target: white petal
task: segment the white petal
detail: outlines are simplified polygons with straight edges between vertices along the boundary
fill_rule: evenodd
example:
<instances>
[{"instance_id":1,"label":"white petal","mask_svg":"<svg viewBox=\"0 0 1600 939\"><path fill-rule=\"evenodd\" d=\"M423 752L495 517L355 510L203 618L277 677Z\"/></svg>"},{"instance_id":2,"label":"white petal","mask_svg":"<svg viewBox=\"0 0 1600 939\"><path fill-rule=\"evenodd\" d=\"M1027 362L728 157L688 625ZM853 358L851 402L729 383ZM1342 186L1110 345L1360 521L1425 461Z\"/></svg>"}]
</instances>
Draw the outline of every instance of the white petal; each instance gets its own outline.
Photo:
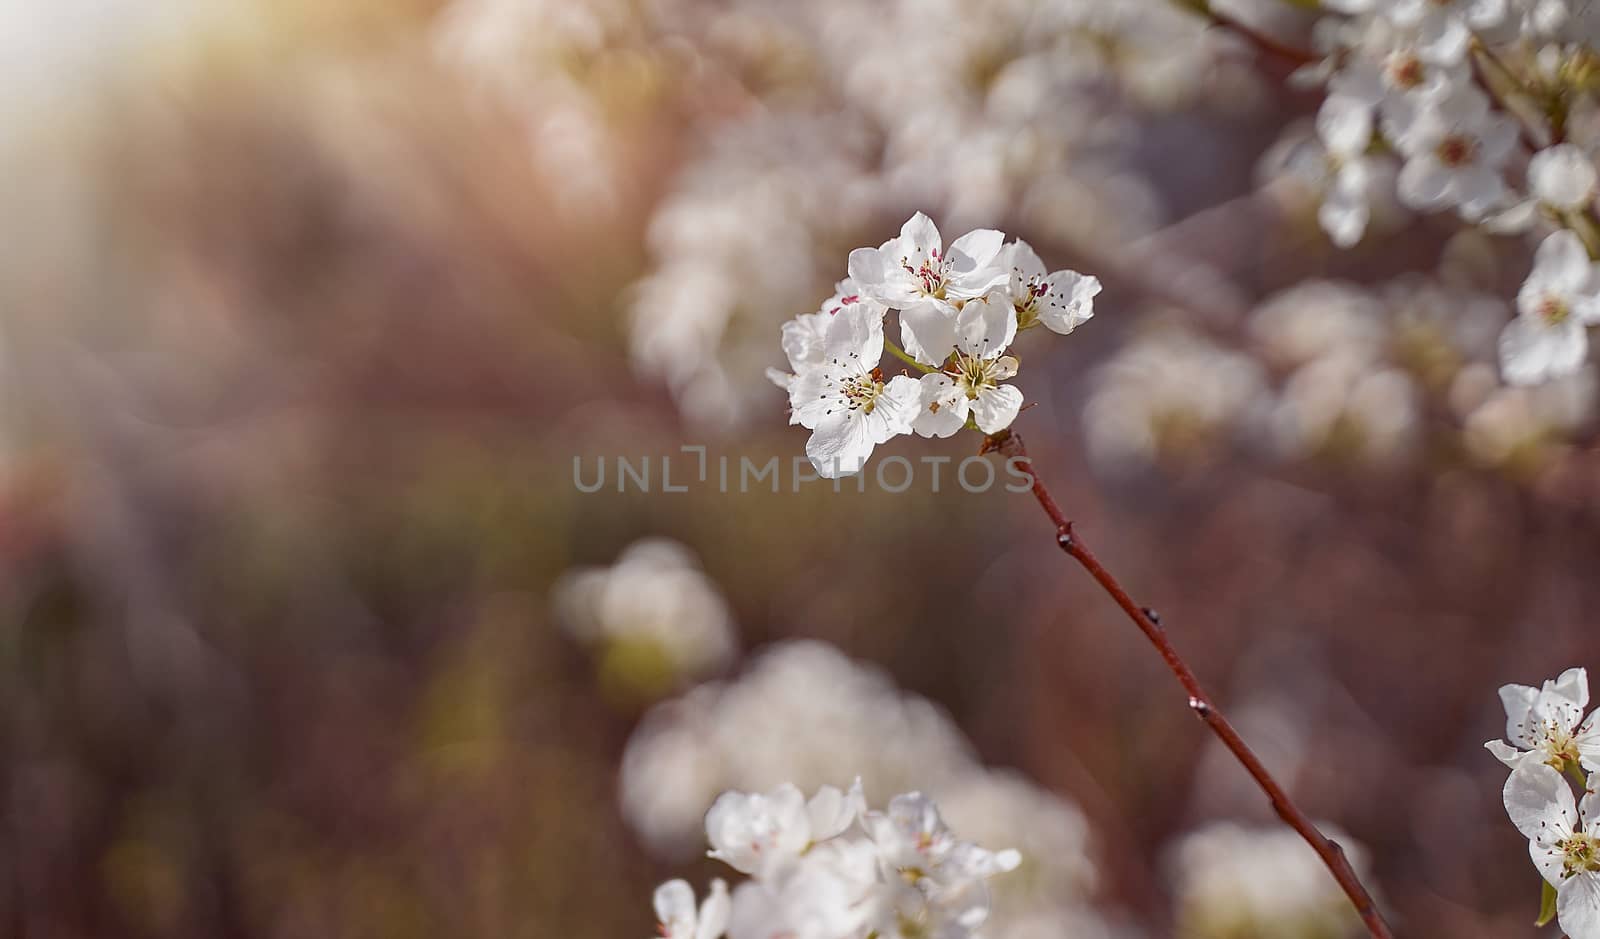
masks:
<instances>
[{"instance_id":1,"label":"white petal","mask_svg":"<svg viewBox=\"0 0 1600 939\"><path fill-rule=\"evenodd\" d=\"M989 266L995 261L1001 250L1004 240L1004 233L991 229L978 229L969 232L956 239L951 245L950 258L955 273L964 274Z\"/></svg>"},{"instance_id":2,"label":"white petal","mask_svg":"<svg viewBox=\"0 0 1600 939\"><path fill-rule=\"evenodd\" d=\"M1435 63L1445 65L1458 63L1463 60L1471 35L1465 24L1455 17L1437 13L1424 16L1418 35L1418 48L1423 57Z\"/></svg>"},{"instance_id":3,"label":"white petal","mask_svg":"<svg viewBox=\"0 0 1600 939\"><path fill-rule=\"evenodd\" d=\"M990 360L1000 355L1015 337L1017 326L1016 308L1003 291L997 290L967 302L959 312L956 319L956 345L964 354Z\"/></svg>"},{"instance_id":4,"label":"white petal","mask_svg":"<svg viewBox=\"0 0 1600 939\"><path fill-rule=\"evenodd\" d=\"M1498 692L1506 715L1507 724L1506 739L1526 749L1533 746L1534 740L1531 734L1531 712L1539 693L1539 689L1519 684L1508 684L1501 687Z\"/></svg>"},{"instance_id":5,"label":"white petal","mask_svg":"<svg viewBox=\"0 0 1600 939\"><path fill-rule=\"evenodd\" d=\"M1491 740L1484 744L1485 748L1506 766L1515 768L1526 755L1525 751L1518 750L1501 740Z\"/></svg>"},{"instance_id":6,"label":"white petal","mask_svg":"<svg viewBox=\"0 0 1600 939\"><path fill-rule=\"evenodd\" d=\"M1037 254L1026 241L1019 238L1004 249L1000 259L1001 264L1011 272L1013 287L1025 285L1030 278L1042 278L1046 273L1045 266Z\"/></svg>"},{"instance_id":7,"label":"white petal","mask_svg":"<svg viewBox=\"0 0 1600 939\"><path fill-rule=\"evenodd\" d=\"M1497 168L1504 165L1508 157L1517 146L1520 139L1520 130L1516 122L1500 114L1492 114L1482 123L1477 132L1478 140L1477 161L1486 167Z\"/></svg>"},{"instance_id":8,"label":"white petal","mask_svg":"<svg viewBox=\"0 0 1600 939\"><path fill-rule=\"evenodd\" d=\"M883 333L882 316L866 304L858 304L846 307L832 317L826 332L823 350L823 361L841 367L868 370L876 366L881 358L883 347Z\"/></svg>"},{"instance_id":9,"label":"white petal","mask_svg":"<svg viewBox=\"0 0 1600 939\"><path fill-rule=\"evenodd\" d=\"M1480 223L1481 227L1490 233L1506 235L1524 233L1533 228L1539 218L1539 202L1535 199L1524 199L1496 212L1487 215Z\"/></svg>"},{"instance_id":10,"label":"white petal","mask_svg":"<svg viewBox=\"0 0 1600 939\"><path fill-rule=\"evenodd\" d=\"M1498 171L1489 166L1479 163L1462 169L1454 175L1451 196L1458 205L1462 216L1469 220L1476 220L1503 206L1507 197L1507 188Z\"/></svg>"},{"instance_id":11,"label":"white petal","mask_svg":"<svg viewBox=\"0 0 1600 939\"><path fill-rule=\"evenodd\" d=\"M1317 133L1327 150L1342 157L1351 157L1364 153L1371 141L1374 114L1371 105L1351 97L1334 95L1327 98L1319 110L1316 120Z\"/></svg>"},{"instance_id":12,"label":"white petal","mask_svg":"<svg viewBox=\"0 0 1600 939\"><path fill-rule=\"evenodd\" d=\"M1576 233L1566 229L1562 229L1551 234L1542 241L1535 255L1534 274L1529 276L1529 282L1534 282L1562 292L1577 291L1589 287L1594 275L1594 265L1583 242Z\"/></svg>"},{"instance_id":13,"label":"white petal","mask_svg":"<svg viewBox=\"0 0 1600 939\"><path fill-rule=\"evenodd\" d=\"M1561 210L1579 209L1592 199L1597 182L1597 174L1593 161L1576 145L1564 143L1540 151L1531 158L1527 170L1529 184L1534 194L1543 202Z\"/></svg>"},{"instance_id":14,"label":"white petal","mask_svg":"<svg viewBox=\"0 0 1600 939\"><path fill-rule=\"evenodd\" d=\"M829 479L853 475L861 470L875 446L868 423L859 411L843 410L827 416L817 424L806 446L806 453L820 477Z\"/></svg>"},{"instance_id":15,"label":"white petal","mask_svg":"<svg viewBox=\"0 0 1600 939\"><path fill-rule=\"evenodd\" d=\"M922 377L920 384L921 393L919 413L912 426L916 433L925 437L948 437L959 431L965 424L969 411L968 400L963 390L959 387L951 376L941 373L932 373Z\"/></svg>"},{"instance_id":16,"label":"white petal","mask_svg":"<svg viewBox=\"0 0 1600 939\"><path fill-rule=\"evenodd\" d=\"M1533 840L1528 842L1528 851L1530 859L1544 880L1553 886L1559 887L1564 878L1564 860L1559 851L1552 842Z\"/></svg>"},{"instance_id":17,"label":"white petal","mask_svg":"<svg viewBox=\"0 0 1600 939\"><path fill-rule=\"evenodd\" d=\"M1342 248L1349 248L1359 242L1365 233L1370 217L1370 208L1366 197L1365 186L1345 182L1343 171L1337 182L1330 188L1318 210L1318 222L1334 244Z\"/></svg>"},{"instance_id":18,"label":"white petal","mask_svg":"<svg viewBox=\"0 0 1600 939\"><path fill-rule=\"evenodd\" d=\"M1497 26L1504 20L1506 13L1506 0L1469 0L1466 12L1466 21L1473 29L1482 30Z\"/></svg>"},{"instance_id":19,"label":"white petal","mask_svg":"<svg viewBox=\"0 0 1600 939\"><path fill-rule=\"evenodd\" d=\"M853 250L848 257L848 271L850 279L856 282L863 292L886 302L891 302L883 294L891 268L896 262L886 257L878 248L865 247Z\"/></svg>"},{"instance_id":20,"label":"white petal","mask_svg":"<svg viewBox=\"0 0 1600 939\"><path fill-rule=\"evenodd\" d=\"M880 444L895 436L911 432L913 422L919 415L921 404L921 387L917 378L901 375L892 378L886 384L876 401L870 417L873 443Z\"/></svg>"},{"instance_id":21,"label":"white petal","mask_svg":"<svg viewBox=\"0 0 1600 939\"><path fill-rule=\"evenodd\" d=\"M979 429L986 433L995 433L1008 427L1015 419L1024 401L1023 395L1014 385L1001 385L996 387L980 389L972 405L973 418Z\"/></svg>"},{"instance_id":22,"label":"white petal","mask_svg":"<svg viewBox=\"0 0 1600 939\"><path fill-rule=\"evenodd\" d=\"M1587 707L1589 700L1589 689L1586 668L1575 667L1566 670L1553 681L1552 691L1576 705L1580 709Z\"/></svg>"},{"instance_id":23,"label":"white petal","mask_svg":"<svg viewBox=\"0 0 1600 939\"><path fill-rule=\"evenodd\" d=\"M818 366L801 372L789 384L791 423L813 429L832 411L836 411L843 406L843 401L832 383L836 378L835 373L828 368Z\"/></svg>"},{"instance_id":24,"label":"white petal","mask_svg":"<svg viewBox=\"0 0 1600 939\"><path fill-rule=\"evenodd\" d=\"M726 883L721 878L712 880L710 892L700 908L698 921L693 939L717 939L723 935L728 925L731 909L731 902Z\"/></svg>"},{"instance_id":25,"label":"white petal","mask_svg":"<svg viewBox=\"0 0 1600 939\"><path fill-rule=\"evenodd\" d=\"M953 306L937 300L924 300L905 307L900 314L901 335L903 350L925 365L940 366L956 346L956 324L957 314Z\"/></svg>"},{"instance_id":26,"label":"white petal","mask_svg":"<svg viewBox=\"0 0 1600 939\"><path fill-rule=\"evenodd\" d=\"M810 820L813 841L823 841L839 835L851 825L855 818L855 804L842 792L834 786L822 786L807 804L807 809Z\"/></svg>"},{"instance_id":27,"label":"white petal","mask_svg":"<svg viewBox=\"0 0 1600 939\"><path fill-rule=\"evenodd\" d=\"M918 211L902 225L897 246L911 258L913 266L919 264L921 260L940 250L942 245L941 236L936 226L928 216ZM892 263L899 259L890 259Z\"/></svg>"},{"instance_id":28,"label":"white petal","mask_svg":"<svg viewBox=\"0 0 1600 939\"><path fill-rule=\"evenodd\" d=\"M1576 808L1571 790L1565 778L1550 766L1540 763L1524 763L1512 772L1503 789L1504 805L1513 824L1528 840L1548 844L1570 836L1577 821Z\"/></svg>"},{"instance_id":29,"label":"white petal","mask_svg":"<svg viewBox=\"0 0 1600 939\"><path fill-rule=\"evenodd\" d=\"M1580 726L1575 742L1579 753L1581 765L1590 772L1600 772L1600 709L1591 714Z\"/></svg>"},{"instance_id":30,"label":"white petal","mask_svg":"<svg viewBox=\"0 0 1600 939\"><path fill-rule=\"evenodd\" d=\"M1064 335L1071 333L1075 328L1093 317L1093 299L1103 290L1100 281L1095 277L1068 270L1052 273L1046 281L1050 288L1041 298L1038 313L1039 321L1051 331Z\"/></svg>"},{"instance_id":31,"label":"white petal","mask_svg":"<svg viewBox=\"0 0 1600 939\"><path fill-rule=\"evenodd\" d=\"M1600 939L1600 875L1593 873L1584 873L1569 878L1558 886L1557 909L1558 921L1561 928L1571 939Z\"/></svg>"},{"instance_id":32,"label":"white petal","mask_svg":"<svg viewBox=\"0 0 1600 939\"><path fill-rule=\"evenodd\" d=\"M775 922L781 922L777 899L766 886L755 881L745 881L737 885L732 894L727 932L730 939L771 939Z\"/></svg>"},{"instance_id":33,"label":"white petal","mask_svg":"<svg viewBox=\"0 0 1600 939\"><path fill-rule=\"evenodd\" d=\"M678 924L692 923L696 916L695 904L693 890L685 880L675 879L661 884L654 890L653 905L658 922L670 928Z\"/></svg>"},{"instance_id":34,"label":"white petal","mask_svg":"<svg viewBox=\"0 0 1600 939\"><path fill-rule=\"evenodd\" d=\"M1529 316L1519 316L1505 326L1498 341L1502 375L1510 384L1529 385L1576 371L1586 355L1588 338L1581 324L1576 319L1552 328Z\"/></svg>"},{"instance_id":35,"label":"white petal","mask_svg":"<svg viewBox=\"0 0 1600 939\"><path fill-rule=\"evenodd\" d=\"M1410 158L1401 170L1397 182L1397 191L1402 203L1408 207L1419 210L1432 210L1441 207L1448 201L1453 174L1432 156L1425 154Z\"/></svg>"}]
</instances>

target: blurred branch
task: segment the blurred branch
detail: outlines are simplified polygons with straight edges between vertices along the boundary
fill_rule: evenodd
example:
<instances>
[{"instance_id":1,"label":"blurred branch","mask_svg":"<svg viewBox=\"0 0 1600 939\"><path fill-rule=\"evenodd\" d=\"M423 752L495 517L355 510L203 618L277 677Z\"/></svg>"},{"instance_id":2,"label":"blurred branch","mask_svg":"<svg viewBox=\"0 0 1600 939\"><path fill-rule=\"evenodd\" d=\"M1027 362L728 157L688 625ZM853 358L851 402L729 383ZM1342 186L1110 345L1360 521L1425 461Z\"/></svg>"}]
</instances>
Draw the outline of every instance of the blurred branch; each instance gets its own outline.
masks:
<instances>
[{"instance_id":1,"label":"blurred branch","mask_svg":"<svg viewBox=\"0 0 1600 939\"><path fill-rule=\"evenodd\" d=\"M1056 528L1056 540L1061 549L1079 563L1145 635L1188 695L1188 704L1246 770L1267 797L1278 816L1307 842L1327 867L1351 901L1373 939L1393 939L1388 926L1339 845L1321 833L1312 821L1299 809L1210 698L1166 634L1153 610L1139 606L1073 529L1073 524L1063 513L1035 471L1021 436L1008 430L986 437L981 452L998 451L1025 463L1032 479L1031 492Z\"/></svg>"},{"instance_id":2,"label":"blurred branch","mask_svg":"<svg viewBox=\"0 0 1600 939\"><path fill-rule=\"evenodd\" d=\"M1228 14L1217 10L1208 0L1173 0L1176 4L1209 21L1211 25L1228 31L1242 38L1264 55L1277 59L1294 69L1319 60L1318 56L1308 51L1297 48L1242 22Z\"/></svg>"}]
</instances>

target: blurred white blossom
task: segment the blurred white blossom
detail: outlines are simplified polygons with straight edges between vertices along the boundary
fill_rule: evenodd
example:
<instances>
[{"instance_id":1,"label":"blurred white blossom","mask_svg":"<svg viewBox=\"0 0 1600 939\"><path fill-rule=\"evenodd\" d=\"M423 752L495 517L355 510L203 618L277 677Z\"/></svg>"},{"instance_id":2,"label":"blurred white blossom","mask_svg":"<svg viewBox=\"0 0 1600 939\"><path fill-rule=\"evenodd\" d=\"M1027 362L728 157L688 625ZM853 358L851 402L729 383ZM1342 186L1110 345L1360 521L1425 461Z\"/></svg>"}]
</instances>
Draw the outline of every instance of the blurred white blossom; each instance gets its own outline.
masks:
<instances>
[{"instance_id":1,"label":"blurred white blossom","mask_svg":"<svg viewBox=\"0 0 1600 939\"><path fill-rule=\"evenodd\" d=\"M1242 936L1272 936L1276 939L1334 939L1362 934L1362 924L1343 892L1320 859L1298 834L1286 828L1257 829L1230 822L1217 822L1184 835L1173 847L1168 861L1175 883L1176 935L1190 939L1231 939ZM1322 823L1317 827L1340 844L1359 876L1365 871L1365 850L1335 829Z\"/></svg>"},{"instance_id":2,"label":"blurred white blossom","mask_svg":"<svg viewBox=\"0 0 1600 939\"><path fill-rule=\"evenodd\" d=\"M672 680L699 678L728 666L737 652L736 633L730 610L718 587L705 575L687 547L667 539L653 538L632 543L610 568L577 568L564 574L551 591L560 623L574 638L596 650L602 662L619 680L637 679L652 685L659 676Z\"/></svg>"},{"instance_id":3,"label":"blurred white blossom","mask_svg":"<svg viewBox=\"0 0 1600 939\"><path fill-rule=\"evenodd\" d=\"M871 937L976 937L989 915L988 879L1015 869L1021 858L1014 849L993 851L957 838L941 817L934 802L917 791L895 796L884 811L864 811L858 787L849 798L826 788L807 801L799 789L787 783L765 797L731 790L721 795L707 821L707 833L716 849L711 853L752 877L736 887L729 905L721 881L714 882L711 898L696 912L688 885L674 880L657 889L656 904L662 935L678 939L716 939L726 927L730 939L867 939Z\"/></svg>"},{"instance_id":4,"label":"blurred white blossom","mask_svg":"<svg viewBox=\"0 0 1600 939\"><path fill-rule=\"evenodd\" d=\"M969 743L944 712L921 697L900 691L880 670L854 662L831 646L810 640L779 644L757 654L737 679L695 687L682 698L662 703L647 714L627 745L619 781L624 815L654 851L676 857L700 834L701 821L718 793L729 788L766 792L788 781L807 789L863 778L868 785L893 791L919 788L937 795L943 786L977 768Z\"/></svg>"}]
</instances>

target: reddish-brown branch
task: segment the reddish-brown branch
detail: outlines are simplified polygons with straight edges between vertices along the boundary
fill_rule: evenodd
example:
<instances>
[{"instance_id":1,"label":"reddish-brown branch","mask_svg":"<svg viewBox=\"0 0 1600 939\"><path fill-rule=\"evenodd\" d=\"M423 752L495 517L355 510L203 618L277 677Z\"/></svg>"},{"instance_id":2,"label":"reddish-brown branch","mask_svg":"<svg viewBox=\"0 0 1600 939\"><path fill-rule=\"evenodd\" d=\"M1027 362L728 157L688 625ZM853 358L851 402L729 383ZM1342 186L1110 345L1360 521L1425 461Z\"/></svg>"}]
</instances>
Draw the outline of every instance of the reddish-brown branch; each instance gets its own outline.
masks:
<instances>
[{"instance_id":1,"label":"reddish-brown branch","mask_svg":"<svg viewBox=\"0 0 1600 939\"><path fill-rule=\"evenodd\" d=\"M1032 479L1032 493L1056 529L1056 539L1060 548L1079 563L1135 624L1156 649L1187 694L1189 707L1216 735L1263 791L1278 816L1301 836L1318 855L1349 898L1374 939L1392 939L1391 931L1339 845L1324 835L1297 806L1206 693L1153 614L1136 602L1077 534L1034 469L1020 435L1004 431L985 440L984 451L995 450L1023 462Z\"/></svg>"}]
</instances>

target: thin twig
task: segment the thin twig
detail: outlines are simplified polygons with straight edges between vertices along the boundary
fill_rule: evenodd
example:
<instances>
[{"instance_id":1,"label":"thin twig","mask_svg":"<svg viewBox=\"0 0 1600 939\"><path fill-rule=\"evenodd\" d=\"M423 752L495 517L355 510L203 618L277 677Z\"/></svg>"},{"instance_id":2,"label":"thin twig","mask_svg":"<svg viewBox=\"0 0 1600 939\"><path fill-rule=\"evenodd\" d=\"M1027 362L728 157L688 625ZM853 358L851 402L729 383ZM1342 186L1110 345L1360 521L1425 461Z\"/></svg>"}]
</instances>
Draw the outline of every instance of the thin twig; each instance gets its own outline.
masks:
<instances>
[{"instance_id":1,"label":"thin twig","mask_svg":"<svg viewBox=\"0 0 1600 939\"><path fill-rule=\"evenodd\" d=\"M1297 806L1206 693L1153 614L1136 603L1079 536L1036 472L1019 434L1005 431L985 438L984 451L998 451L1024 463L1032 479L1031 492L1055 526L1058 546L1079 563L1145 635L1188 695L1188 705L1244 767L1269 800L1277 815L1300 835L1317 854L1349 898L1373 939L1392 939L1392 934L1371 896L1358 877L1339 844L1326 837Z\"/></svg>"}]
</instances>

